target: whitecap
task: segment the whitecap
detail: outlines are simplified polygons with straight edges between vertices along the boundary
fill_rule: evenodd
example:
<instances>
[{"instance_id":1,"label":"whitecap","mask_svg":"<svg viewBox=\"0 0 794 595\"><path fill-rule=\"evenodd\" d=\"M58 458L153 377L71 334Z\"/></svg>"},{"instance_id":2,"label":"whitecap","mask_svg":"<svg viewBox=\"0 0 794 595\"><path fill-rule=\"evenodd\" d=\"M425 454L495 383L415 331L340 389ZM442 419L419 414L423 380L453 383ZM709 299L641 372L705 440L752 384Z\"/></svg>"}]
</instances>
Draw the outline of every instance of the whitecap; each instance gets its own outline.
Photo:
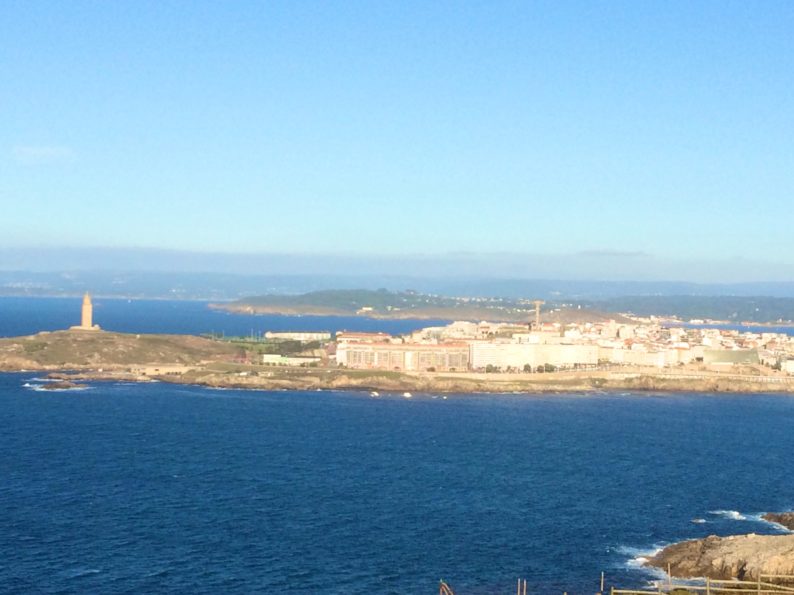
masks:
<instances>
[{"instance_id":1,"label":"whitecap","mask_svg":"<svg viewBox=\"0 0 794 595\"><path fill-rule=\"evenodd\" d=\"M79 578L91 575L100 574L101 570L93 568L75 568L67 570L62 574L69 578Z\"/></svg>"},{"instance_id":2,"label":"whitecap","mask_svg":"<svg viewBox=\"0 0 794 595\"><path fill-rule=\"evenodd\" d=\"M714 510L712 511L707 511L712 515L719 516L726 519L740 521L745 521L749 519L746 516L739 512L734 510Z\"/></svg>"},{"instance_id":3,"label":"whitecap","mask_svg":"<svg viewBox=\"0 0 794 595\"><path fill-rule=\"evenodd\" d=\"M646 565L649 560L663 550L666 545L660 544L656 544L647 548L639 548L627 546L621 546L617 548L617 551L628 558L624 563L624 567L631 570L641 571L649 575L655 579L663 579L668 576L662 569L655 567Z\"/></svg>"},{"instance_id":4,"label":"whitecap","mask_svg":"<svg viewBox=\"0 0 794 595\"><path fill-rule=\"evenodd\" d=\"M692 523L699 524L703 524L709 522L702 518L695 518L691 520Z\"/></svg>"}]
</instances>

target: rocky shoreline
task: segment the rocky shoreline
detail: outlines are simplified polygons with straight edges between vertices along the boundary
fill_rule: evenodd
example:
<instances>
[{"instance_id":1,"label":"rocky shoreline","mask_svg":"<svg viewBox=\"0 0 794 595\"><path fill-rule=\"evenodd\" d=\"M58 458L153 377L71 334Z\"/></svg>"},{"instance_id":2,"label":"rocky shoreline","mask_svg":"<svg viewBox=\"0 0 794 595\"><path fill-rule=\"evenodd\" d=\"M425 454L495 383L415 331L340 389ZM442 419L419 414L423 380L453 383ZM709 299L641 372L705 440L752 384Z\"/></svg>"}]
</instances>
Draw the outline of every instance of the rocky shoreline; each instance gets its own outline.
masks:
<instances>
[{"instance_id":1,"label":"rocky shoreline","mask_svg":"<svg viewBox=\"0 0 794 595\"><path fill-rule=\"evenodd\" d=\"M758 581L761 575L794 575L794 533L775 535L760 535L752 533L744 535L735 535L723 537L712 535L705 538L685 541L668 546L647 561L646 565L668 571L672 577L687 578L734 579ZM782 525L790 530L794 527L794 511L784 513L767 513L761 518Z\"/></svg>"},{"instance_id":2,"label":"rocky shoreline","mask_svg":"<svg viewBox=\"0 0 794 595\"><path fill-rule=\"evenodd\" d=\"M783 513L767 513L761 516L763 519L769 522L777 524L789 530L794 531L794 512L785 512Z\"/></svg>"},{"instance_id":3,"label":"rocky shoreline","mask_svg":"<svg viewBox=\"0 0 794 595\"><path fill-rule=\"evenodd\" d=\"M70 382L83 381L123 381L150 382L155 380L169 383L224 388L260 390L342 390L435 393L544 393L586 393L630 391L634 393L792 393L788 387L723 379L701 381L640 375L629 377L602 375L579 375L551 374L501 378L501 375L469 374L450 375L438 374L384 373L330 369L305 369L297 370L220 372L198 368L191 368L179 373L157 373L143 374L127 368L80 369L70 368L69 370L25 367L17 370L49 372L51 378Z\"/></svg>"}]
</instances>

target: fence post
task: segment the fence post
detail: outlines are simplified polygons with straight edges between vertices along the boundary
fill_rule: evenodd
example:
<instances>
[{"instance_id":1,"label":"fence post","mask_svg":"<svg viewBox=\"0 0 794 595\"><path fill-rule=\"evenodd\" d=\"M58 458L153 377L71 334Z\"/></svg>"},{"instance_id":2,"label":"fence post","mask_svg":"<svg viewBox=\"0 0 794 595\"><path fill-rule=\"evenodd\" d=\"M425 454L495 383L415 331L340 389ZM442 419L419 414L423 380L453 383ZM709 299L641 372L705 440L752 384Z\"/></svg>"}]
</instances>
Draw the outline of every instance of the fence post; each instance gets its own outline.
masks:
<instances>
[{"instance_id":1,"label":"fence post","mask_svg":"<svg viewBox=\"0 0 794 595\"><path fill-rule=\"evenodd\" d=\"M604 581L605 575L604 571L601 572L600 583L600 593L603 593L604 589Z\"/></svg>"},{"instance_id":2,"label":"fence post","mask_svg":"<svg viewBox=\"0 0 794 595\"><path fill-rule=\"evenodd\" d=\"M706 579L706 594L709 595L710 595L711 592L710 587L710 579L708 576Z\"/></svg>"}]
</instances>

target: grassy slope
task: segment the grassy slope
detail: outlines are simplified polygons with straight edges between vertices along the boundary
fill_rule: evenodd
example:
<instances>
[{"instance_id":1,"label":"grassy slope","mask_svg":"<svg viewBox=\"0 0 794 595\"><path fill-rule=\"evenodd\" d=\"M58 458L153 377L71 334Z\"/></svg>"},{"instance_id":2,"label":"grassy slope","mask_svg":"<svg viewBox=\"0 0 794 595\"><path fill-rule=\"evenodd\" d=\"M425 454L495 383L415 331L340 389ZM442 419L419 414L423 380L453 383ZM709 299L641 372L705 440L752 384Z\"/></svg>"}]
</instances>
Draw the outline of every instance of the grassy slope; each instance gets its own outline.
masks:
<instances>
[{"instance_id":1,"label":"grassy slope","mask_svg":"<svg viewBox=\"0 0 794 595\"><path fill-rule=\"evenodd\" d=\"M104 332L59 331L50 333L42 333L27 337L0 339L0 368L12 369L21 367L40 368L99 366L109 367L151 363L168 364L194 364L202 361L230 359L241 353L238 347L193 336L179 335L139 335Z\"/></svg>"}]
</instances>

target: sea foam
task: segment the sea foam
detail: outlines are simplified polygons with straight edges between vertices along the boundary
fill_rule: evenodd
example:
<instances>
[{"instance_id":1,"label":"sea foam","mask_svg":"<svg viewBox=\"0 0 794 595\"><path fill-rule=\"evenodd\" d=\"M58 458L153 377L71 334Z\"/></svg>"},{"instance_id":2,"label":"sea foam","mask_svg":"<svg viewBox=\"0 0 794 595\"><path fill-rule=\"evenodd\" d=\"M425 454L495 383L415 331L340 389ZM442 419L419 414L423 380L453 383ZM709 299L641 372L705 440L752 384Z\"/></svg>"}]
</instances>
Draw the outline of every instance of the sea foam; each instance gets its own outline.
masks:
<instances>
[{"instance_id":1,"label":"sea foam","mask_svg":"<svg viewBox=\"0 0 794 595\"><path fill-rule=\"evenodd\" d=\"M733 510L714 510L709 512L708 510L709 514L717 516L731 520L742 521L748 520L748 517L741 513L737 511Z\"/></svg>"},{"instance_id":2,"label":"sea foam","mask_svg":"<svg viewBox=\"0 0 794 595\"><path fill-rule=\"evenodd\" d=\"M626 557L626 559L623 565L626 569L642 571L654 579L662 579L667 577L666 573L662 569L646 565L649 560L664 549L665 544L655 544L649 547L641 548L626 546L621 546L617 548L617 552Z\"/></svg>"}]
</instances>

